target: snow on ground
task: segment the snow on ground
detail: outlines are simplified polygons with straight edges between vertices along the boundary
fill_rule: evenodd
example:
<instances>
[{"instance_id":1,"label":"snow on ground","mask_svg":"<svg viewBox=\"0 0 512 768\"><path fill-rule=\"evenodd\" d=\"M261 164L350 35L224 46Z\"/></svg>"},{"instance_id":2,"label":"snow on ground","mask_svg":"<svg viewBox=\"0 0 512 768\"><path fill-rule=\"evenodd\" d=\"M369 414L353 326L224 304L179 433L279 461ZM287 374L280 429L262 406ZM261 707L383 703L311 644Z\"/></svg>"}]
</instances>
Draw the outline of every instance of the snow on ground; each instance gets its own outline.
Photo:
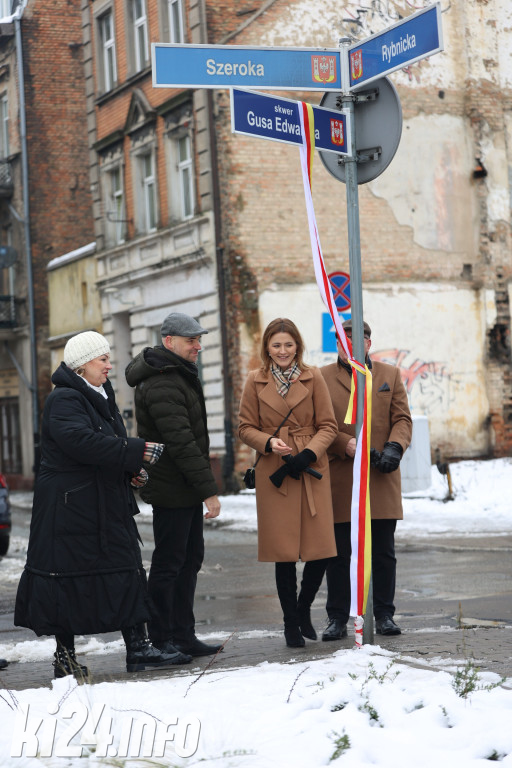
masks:
<instances>
[{"instance_id":1,"label":"snow on ground","mask_svg":"<svg viewBox=\"0 0 512 768\"><path fill-rule=\"evenodd\" d=\"M476 768L497 761L512 768L512 678L502 683L495 674L480 672L465 658L436 661L442 672L408 666L406 659L377 646L339 650L327 659L295 664L291 649L289 664L264 663L256 667L216 670L214 663L203 674L196 668L150 682L115 682L75 687L71 679L56 680L51 687L18 692L0 691L0 764L6 768L24 768L110 765L131 768L200 766L220 768L315 768L319 766L403 768ZM405 520L398 525L398 536L503 535L512 532L512 459L483 462L469 461L451 465L455 500L445 502L447 482L433 467L431 488L404 498ZM222 523L227 530L256 530L254 492L245 493L222 498ZM0 646L0 655L14 661L48 659L54 651L52 639ZM117 652L123 648L120 639L106 644L94 638L79 638L76 646L82 655ZM202 639L227 639L223 633L201 635ZM14 560L21 560L24 543L19 541Z\"/></svg>"},{"instance_id":2,"label":"snow on ground","mask_svg":"<svg viewBox=\"0 0 512 768\"><path fill-rule=\"evenodd\" d=\"M498 759L503 766L512 766L512 693L491 673L479 675L467 692L448 671L433 672L407 666L389 652L371 645L358 650L340 650L324 660L306 663L286 664L264 663L254 668L195 671L149 682L105 683L75 687L73 679L55 681L52 687L1 694L4 702L0 724L0 763L6 768L84 766L192 766L280 768L309 768L332 765L354 768L380 766L387 768L476 768ZM164 735L173 739L162 756ZM123 760L140 755L139 760ZM141 726L147 724L142 737Z\"/></svg>"}]
</instances>

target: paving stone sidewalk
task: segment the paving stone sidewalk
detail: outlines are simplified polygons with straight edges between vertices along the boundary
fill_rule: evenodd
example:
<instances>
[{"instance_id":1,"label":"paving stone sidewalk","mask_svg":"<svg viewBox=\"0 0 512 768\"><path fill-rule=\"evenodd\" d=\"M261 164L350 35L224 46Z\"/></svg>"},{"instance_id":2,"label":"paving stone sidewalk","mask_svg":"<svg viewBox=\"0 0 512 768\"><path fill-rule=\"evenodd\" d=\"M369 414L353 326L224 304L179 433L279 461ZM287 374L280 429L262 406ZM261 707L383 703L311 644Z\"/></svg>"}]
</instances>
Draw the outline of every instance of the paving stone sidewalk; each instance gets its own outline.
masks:
<instances>
[{"instance_id":1,"label":"paving stone sidewalk","mask_svg":"<svg viewBox=\"0 0 512 768\"><path fill-rule=\"evenodd\" d=\"M435 631L423 631L406 626L411 622L402 620L403 635L391 637L374 636L374 645L398 655L399 662L433 670L455 671L470 660L482 671L489 671L507 679L505 686L512 689L512 627L504 626L455 628L448 627ZM200 657L188 665L150 672L126 673L123 651L103 655L79 655L79 660L89 666L91 673L91 682L147 680L187 674L200 674L204 671L238 668L257 665L263 662L294 663L305 663L323 658L340 649L351 649L355 646L351 630L348 637L338 642L307 641L304 649L291 649L286 647L281 633L277 628L266 636L258 638L247 638L246 633L234 634L226 642L224 651L215 657ZM23 663L15 662L0 673L0 686L15 691L50 685L53 671L49 660Z\"/></svg>"}]
</instances>

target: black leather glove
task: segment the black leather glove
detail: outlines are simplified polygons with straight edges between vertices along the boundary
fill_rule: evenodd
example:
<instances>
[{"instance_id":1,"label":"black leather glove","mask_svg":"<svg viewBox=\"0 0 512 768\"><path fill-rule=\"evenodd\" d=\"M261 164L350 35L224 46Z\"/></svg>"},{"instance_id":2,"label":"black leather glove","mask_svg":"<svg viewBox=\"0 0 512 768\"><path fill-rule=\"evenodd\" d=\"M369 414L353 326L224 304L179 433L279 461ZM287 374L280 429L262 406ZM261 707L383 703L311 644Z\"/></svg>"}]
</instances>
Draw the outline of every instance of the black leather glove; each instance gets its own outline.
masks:
<instances>
[{"instance_id":1,"label":"black leather glove","mask_svg":"<svg viewBox=\"0 0 512 768\"><path fill-rule=\"evenodd\" d=\"M378 467L379 464L381 459L382 453L376 449L372 448L371 450L370 448L370 466L374 467Z\"/></svg>"},{"instance_id":2,"label":"black leather glove","mask_svg":"<svg viewBox=\"0 0 512 768\"><path fill-rule=\"evenodd\" d=\"M304 450L295 455L288 455L283 457L289 468L289 472L290 476L297 480L301 473L313 462L316 461L316 454L309 449L304 449Z\"/></svg>"},{"instance_id":3,"label":"black leather glove","mask_svg":"<svg viewBox=\"0 0 512 768\"><path fill-rule=\"evenodd\" d=\"M403 452L402 448L397 442L386 442L384 446L378 468L383 473L390 473L398 469Z\"/></svg>"},{"instance_id":4,"label":"black leather glove","mask_svg":"<svg viewBox=\"0 0 512 768\"><path fill-rule=\"evenodd\" d=\"M290 474L288 464L284 464L280 468L269 477L270 481L278 488L280 488L286 476ZM299 475L294 479L298 479Z\"/></svg>"}]
</instances>

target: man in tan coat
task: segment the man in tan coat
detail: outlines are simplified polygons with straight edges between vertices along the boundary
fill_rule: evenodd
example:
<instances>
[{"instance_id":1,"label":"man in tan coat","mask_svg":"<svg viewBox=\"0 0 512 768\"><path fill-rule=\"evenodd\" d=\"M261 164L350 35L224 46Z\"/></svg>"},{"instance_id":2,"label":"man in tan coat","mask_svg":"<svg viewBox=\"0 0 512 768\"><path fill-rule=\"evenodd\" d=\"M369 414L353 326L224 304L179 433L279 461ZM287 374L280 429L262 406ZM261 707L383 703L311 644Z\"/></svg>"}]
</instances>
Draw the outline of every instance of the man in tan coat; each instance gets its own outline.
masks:
<instances>
[{"instance_id":1,"label":"man in tan coat","mask_svg":"<svg viewBox=\"0 0 512 768\"><path fill-rule=\"evenodd\" d=\"M394 537L397 520L403 518L399 464L404 451L409 446L412 434L412 422L406 392L397 367L388 364L370 360L371 328L364 322L364 343L366 359L372 374L372 410L371 445L380 455L377 465L372 466L370 472L370 493L372 528L373 605L377 633L385 635L400 634L401 630L393 620L396 571ZM323 563L323 568L327 573L328 598L326 606L330 623L322 635L322 640L337 640L346 637L350 606L350 557L351 553L350 526L353 462L356 447L355 426L344 423L350 395L352 370L342 347L338 344L338 362L320 368L331 397L338 425L338 435L329 448L331 486L337 550L337 557ZM317 561L306 564L298 606L303 609L312 602L323 578L322 562ZM351 339L352 325L350 319L343 324L347 336Z\"/></svg>"}]
</instances>

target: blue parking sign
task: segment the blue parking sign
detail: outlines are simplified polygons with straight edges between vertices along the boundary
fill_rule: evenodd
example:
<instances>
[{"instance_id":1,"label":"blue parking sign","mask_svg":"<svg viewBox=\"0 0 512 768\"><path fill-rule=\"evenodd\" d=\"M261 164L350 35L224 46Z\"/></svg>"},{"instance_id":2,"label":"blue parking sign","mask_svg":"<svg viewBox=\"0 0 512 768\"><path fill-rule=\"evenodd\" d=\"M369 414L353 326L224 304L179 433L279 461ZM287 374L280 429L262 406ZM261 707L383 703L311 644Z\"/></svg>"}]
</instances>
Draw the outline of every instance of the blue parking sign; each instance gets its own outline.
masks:
<instances>
[{"instance_id":1,"label":"blue parking sign","mask_svg":"<svg viewBox=\"0 0 512 768\"><path fill-rule=\"evenodd\" d=\"M322 352L327 353L337 353L337 342L335 328L330 314L326 312L322 314ZM343 322L347 320L351 317L351 312L346 313L340 313L340 318Z\"/></svg>"}]
</instances>

